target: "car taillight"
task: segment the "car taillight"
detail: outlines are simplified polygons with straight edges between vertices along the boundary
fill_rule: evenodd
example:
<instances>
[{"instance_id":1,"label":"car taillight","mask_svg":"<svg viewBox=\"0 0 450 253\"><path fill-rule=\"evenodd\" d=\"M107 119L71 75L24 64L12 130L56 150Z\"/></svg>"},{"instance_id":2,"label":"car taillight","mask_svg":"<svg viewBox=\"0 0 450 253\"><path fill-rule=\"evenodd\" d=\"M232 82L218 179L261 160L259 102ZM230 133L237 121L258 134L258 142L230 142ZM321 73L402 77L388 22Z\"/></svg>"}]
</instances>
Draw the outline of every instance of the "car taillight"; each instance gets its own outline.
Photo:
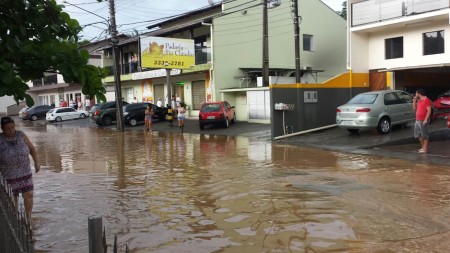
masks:
<instances>
[{"instance_id":1,"label":"car taillight","mask_svg":"<svg viewBox=\"0 0 450 253\"><path fill-rule=\"evenodd\" d=\"M100 111L95 111L94 114L94 116L96 116L100 115Z\"/></svg>"},{"instance_id":2,"label":"car taillight","mask_svg":"<svg viewBox=\"0 0 450 253\"><path fill-rule=\"evenodd\" d=\"M365 112L363 113L367 112L370 112L370 108L359 108L361 109L357 109L356 112Z\"/></svg>"},{"instance_id":3,"label":"car taillight","mask_svg":"<svg viewBox=\"0 0 450 253\"><path fill-rule=\"evenodd\" d=\"M337 113L341 112L341 111L338 107L336 110Z\"/></svg>"}]
</instances>

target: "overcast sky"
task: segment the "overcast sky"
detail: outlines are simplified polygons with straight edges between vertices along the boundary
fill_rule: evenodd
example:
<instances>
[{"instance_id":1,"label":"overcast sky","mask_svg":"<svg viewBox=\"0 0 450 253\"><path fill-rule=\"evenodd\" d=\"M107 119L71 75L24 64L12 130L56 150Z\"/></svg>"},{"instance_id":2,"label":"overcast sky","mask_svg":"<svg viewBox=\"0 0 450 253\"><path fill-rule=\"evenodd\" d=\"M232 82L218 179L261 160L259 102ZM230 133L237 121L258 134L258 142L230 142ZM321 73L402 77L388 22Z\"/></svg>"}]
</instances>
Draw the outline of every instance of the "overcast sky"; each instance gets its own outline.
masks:
<instances>
[{"instance_id":1,"label":"overcast sky","mask_svg":"<svg viewBox=\"0 0 450 253\"><path fill-rule=\"evenodd\" d=\"M171 16L197 9L208 5L208 0L115 0L116 10L116 19L117 29L119 33L132 34L135 30L140 33L145 32L148 25L152 23L149 21ZM80 24L84 29L82 33L82 39L95 40L101 39L108 35L107 26L105 20L110 18L108 1L99 3L95 0L56 0L67 7L64 10L73 18L78 20ZM336 11L341 11L343 0L321 0L326 4ZM282 4L290 2L290 0L282 0ZM219 0L214 0L214 2L219 2Z\"/></svg>"}]
</instances>

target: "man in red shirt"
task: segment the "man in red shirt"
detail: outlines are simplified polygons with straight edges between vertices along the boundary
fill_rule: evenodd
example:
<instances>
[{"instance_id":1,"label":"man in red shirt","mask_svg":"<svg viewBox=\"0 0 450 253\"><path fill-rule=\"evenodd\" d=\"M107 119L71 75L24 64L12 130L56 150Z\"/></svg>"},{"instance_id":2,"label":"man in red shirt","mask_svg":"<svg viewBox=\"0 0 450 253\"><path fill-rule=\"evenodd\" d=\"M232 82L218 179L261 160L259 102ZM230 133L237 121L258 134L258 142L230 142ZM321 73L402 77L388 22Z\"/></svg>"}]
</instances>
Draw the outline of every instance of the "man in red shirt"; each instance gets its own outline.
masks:
<instances>
[{"instance_id":1,"label":"man in red shirt","mask_svg":"<svg viewBox=\"0 0 450 253\"><path fill-rule=\"evenodd\" d=\"M416 112L416 120L414 130L414 137L419 139L422 148L418 150L418 153L424 154L428 152L429 140L428 128L429 122L431 115L431 100L426 97L423 89L418 89L415 96L413 100L413 107Z\"/></svg>"}]
</instances>

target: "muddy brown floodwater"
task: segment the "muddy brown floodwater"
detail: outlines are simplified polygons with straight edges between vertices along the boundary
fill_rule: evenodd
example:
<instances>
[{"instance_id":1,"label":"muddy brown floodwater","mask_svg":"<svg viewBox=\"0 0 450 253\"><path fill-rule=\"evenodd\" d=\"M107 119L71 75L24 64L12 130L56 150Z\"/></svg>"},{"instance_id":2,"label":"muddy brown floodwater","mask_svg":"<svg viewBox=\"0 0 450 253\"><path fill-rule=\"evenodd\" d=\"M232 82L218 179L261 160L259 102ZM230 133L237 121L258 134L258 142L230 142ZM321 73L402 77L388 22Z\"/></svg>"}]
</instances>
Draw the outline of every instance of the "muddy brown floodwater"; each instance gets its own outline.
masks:
<instances>
[{"instance_id":1,"label":"muddy brown floodwater","mask_svg":"<svg viewBox=\"0 0 450 253\"><path fill-rule=\"evenodd\" d=\"M131 252L297 252L396 252L450 252L450 167L370 156L341 153L308 148L275 145L265 139L156 132L148 134L138 131L117 132L110 129L67 127L54 124L33 127L21 126L38 148L43 167L41 172L35 175L35 204L33 217L36 252L88 252L88 216L101 215L106 228L109 246L116 233L121 251L128 242Z\"/></svg>"}]
</instances>

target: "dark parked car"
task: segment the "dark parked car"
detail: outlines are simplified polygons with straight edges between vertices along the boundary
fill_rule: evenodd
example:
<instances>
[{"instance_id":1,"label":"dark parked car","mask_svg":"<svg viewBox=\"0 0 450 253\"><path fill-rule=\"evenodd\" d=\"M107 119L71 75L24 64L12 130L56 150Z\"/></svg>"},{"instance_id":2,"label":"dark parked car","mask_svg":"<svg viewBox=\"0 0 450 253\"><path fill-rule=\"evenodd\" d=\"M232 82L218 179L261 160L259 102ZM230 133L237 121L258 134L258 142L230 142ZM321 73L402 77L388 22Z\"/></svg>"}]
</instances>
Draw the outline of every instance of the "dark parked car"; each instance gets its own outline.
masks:
<instances>
[{"instance_id":1,"label":"dark parked car","mask_svg":"<svg viewBox=\"0 0 450 253\"><path fill-rule=\"evenodd\" d=\"M168 108L163 107L159 107L153 104L145 102L130 104L123 106L123 116L124 114L123 120L124 124L131 125L129 126L134 126L141 122L144 122L145 115L145 111L148 104L149 105L153 108L155 113L153 118L158 120L161 121L165 120L168 112Z\"/></svg>"},{"instance_id":2,"label":"dark parked car","mask_svg":"<svg viewBox=\"0 0 450 253\"><path fill-rule=\"evenodd\" d=\"M202 131L206 125L213 125L218 124L222 125L227 128L229 127L230 123L235 123L235 117L236 119L235 111L235 107L230 105L227 101L221 101L217 102L207 102L203 104L200 110L199 115L199 126Z\"/></svg>"},{"instance_id":3,"label":"dark parked car","mask_svg":"<svg viewBox=\"0 0 450 253\"><path fill-rule=\"evenodd\" d=\"M38 106L34 106L22 112L20 118L24 120L29 120L34 121L41 118L45 118L46 117L46 113L50 110L54 108L48 105L40 105Z\"/></svg>"},{"instance_id":4,"label":"dark parked car","mask_svg":"<svg viewBox=\"0 0 450 253\"><path fill-rule=\"evenodd\" d=\"M94 105L90 111L90 119L98 125L101 126L106 126L111 125L113 121L116 121L116 101L110 101L108 102ZM127 105L128 103L124 101L122 101L122 105Z\"/></svg>"}]
</instances>

